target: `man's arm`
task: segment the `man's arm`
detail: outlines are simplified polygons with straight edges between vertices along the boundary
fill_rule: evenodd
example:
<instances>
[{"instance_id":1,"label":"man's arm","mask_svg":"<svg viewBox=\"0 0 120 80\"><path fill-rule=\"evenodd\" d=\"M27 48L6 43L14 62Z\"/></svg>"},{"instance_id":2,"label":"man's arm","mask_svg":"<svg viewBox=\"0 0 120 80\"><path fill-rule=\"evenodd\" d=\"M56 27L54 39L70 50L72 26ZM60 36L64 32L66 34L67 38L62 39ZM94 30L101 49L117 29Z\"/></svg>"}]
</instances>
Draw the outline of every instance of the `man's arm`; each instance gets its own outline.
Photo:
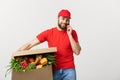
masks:
<instances>
[{"instance_id":1,"label":"man's arm","mask_svg":"<svg viewBox=\"0 0 120 80\"><path fill-rule=\"evenodd\" d=\"M31 41L25 44L18 49L18 51L27 50L28 50L37 45L40 44L40 41L36 38Z\"/></svg>"},{"instance_id":2,"label":"man's arm","mask_svg":"<svg viewBox=\"0 0 120 80\"><path fill-rule=\"evenodd\" d=\"M67 31L68 35L71 45L73 52L77 55L79 55L81 50L81 48L79 44L79 42L76 42L73 37L72 34L72 28L69 26L68 25Z\"/></svg>"},{"instance_id":3,"label":"man's arm","mask_svg":"<svg viewBox=\"0 0 120 80\"><path fill-rule=\"evenodd\" d=\"M69 37L72 49L75 54L78 55L80 54L81 48L78 41L77 43L72 36L73 35L69 35Z\"/></svg>"}]
</instances>

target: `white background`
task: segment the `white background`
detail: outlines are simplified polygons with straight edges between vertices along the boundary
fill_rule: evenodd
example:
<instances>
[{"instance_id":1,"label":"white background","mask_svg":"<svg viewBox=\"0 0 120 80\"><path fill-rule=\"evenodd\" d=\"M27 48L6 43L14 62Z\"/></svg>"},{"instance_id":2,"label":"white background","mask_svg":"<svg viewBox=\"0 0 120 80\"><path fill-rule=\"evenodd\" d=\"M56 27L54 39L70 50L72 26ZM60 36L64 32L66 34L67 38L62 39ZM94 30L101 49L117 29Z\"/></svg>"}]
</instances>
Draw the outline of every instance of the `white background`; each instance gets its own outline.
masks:
<instances>
[{"instance_id":1,"label":"white background","mask_svg":"<svg viewBox=\"0 0 120 80\"><path fill-rule=\"evenodd\" d=\"M41 0L0 0L0 56L0 80L11 80L11 74L10 74L5 78L4 76L7 68L6 67L9 63L12 53L25 43L31 40L39 33L49 28L51 28L57 25L57 14L60 10L64 8L70 10L72 15L71 24L71 25L77 32L82 50L80 55L78 56L75 55L75 61L77 73L77 80L120 80L120 1L118 0L70 0ZM40 45L35 47L36 48L42 48L47 47L47 43L44 43Z\"/></svg>"}]
</instances>

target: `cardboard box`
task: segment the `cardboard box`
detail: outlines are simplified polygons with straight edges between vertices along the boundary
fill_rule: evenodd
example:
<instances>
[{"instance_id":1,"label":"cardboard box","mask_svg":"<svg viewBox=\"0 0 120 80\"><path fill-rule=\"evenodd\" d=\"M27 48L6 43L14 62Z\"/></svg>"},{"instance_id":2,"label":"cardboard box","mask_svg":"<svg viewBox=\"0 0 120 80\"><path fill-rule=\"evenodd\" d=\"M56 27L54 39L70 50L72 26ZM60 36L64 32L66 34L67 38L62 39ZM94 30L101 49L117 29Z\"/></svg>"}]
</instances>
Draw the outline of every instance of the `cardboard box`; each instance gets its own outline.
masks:
<instances>
[{"instance_id":1,"label":"cardboard box","mask_svg":"<svg viewBox=\"0 0 120 80\"><path fill-rule=\"evenodd\" d=\"M38 69L35 69L31 71L21 72L12 71L12 80L53 80L53 79L52 75L53 77L52 72L52 66L50 65L51 66L46 66L42 68Z\"/></svg>"},{"instance_id":2,"label":"cardboard box","mask_svg":"<svg viewBox=\"0 0 120 80\"><path fill-rule=\"evenodd\" d=\"M17 72L13 70L12 73L12 80L53 80L52 69L52 65L48 65L50 66L45 66L39 69L34 69L30 71L22 72ZM56 47L54 47L50 48L39 49L33 50L28 50L16 52L12 55L15 57L20 56L32 55L43 54L48 53L52 53L57 51Z\"/></svg>"}]
</instances>

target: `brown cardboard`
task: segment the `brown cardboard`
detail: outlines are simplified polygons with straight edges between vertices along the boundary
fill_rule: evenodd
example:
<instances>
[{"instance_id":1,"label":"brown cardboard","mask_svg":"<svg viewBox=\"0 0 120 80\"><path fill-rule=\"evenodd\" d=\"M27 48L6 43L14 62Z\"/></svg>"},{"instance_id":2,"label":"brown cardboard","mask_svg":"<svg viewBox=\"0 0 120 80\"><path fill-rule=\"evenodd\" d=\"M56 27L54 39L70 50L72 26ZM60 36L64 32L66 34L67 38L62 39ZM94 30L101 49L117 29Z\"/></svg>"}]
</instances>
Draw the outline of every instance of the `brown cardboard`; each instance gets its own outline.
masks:
<instances>
[{"instance_id":1,"label":"brown cardboard","mask_svg":"<svg viewBox=\"0 0 120 80\"><path fill-rule=\"evenodd\" d=\"M57 51L56 47L52 47L50 48L46 48L40 49L30 50L18 51L13 53L13 57L22 56L28 55L32 55L35 54L33 55L40 54L49 53L56 52Z\"/></svg>"},{"instance_id":2,"label":"brown cardboard","mask_svg":"<svg viewBox=\"0 0 120 80\"><path fill-rule=\"evenodd\" d=\"M12 80L53 80L52 71L52 65L48 65L50 66L46 66L39 69L35 69L30 71L22 72L17 72L13 70L12 73ZM56 47L52 47L54 48L48 48L40 49L32 50L28 50L16 52L12 55L15 57L18 56L33 55L39 54L52 53L57 51Z\"/></svg>"},{"instance_id":3,"label":"brown cardboard","mask_svg":"<svg viewBox=\"0 0 120 80\"><path fill-rule=\"evenodd\" d=\"M31 71L21 72L12 71L12 80L53 80L52 73L52 66L50 65L48 66L46 66L40 69L35 69Z\"/></svg>"}]
</instances>

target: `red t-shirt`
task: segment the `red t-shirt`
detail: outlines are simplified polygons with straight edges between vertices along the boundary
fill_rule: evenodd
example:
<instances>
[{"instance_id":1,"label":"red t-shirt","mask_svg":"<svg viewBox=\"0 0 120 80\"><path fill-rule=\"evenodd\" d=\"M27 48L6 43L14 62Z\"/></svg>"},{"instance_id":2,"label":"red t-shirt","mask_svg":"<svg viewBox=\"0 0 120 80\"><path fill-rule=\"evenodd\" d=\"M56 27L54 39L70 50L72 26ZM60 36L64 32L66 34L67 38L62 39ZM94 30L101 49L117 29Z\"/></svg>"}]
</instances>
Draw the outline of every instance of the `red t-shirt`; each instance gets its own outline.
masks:
<instances>
[{"instance_id":1,"label":"red t-shirt","mask_svg":"<svg viewBox=\"0 0 120 80\"><path fill-rule=\"evenodd\" d=\"M62 31L58 30L55 26L55 28L49 29L41 33L36 36L40 42L41 43L45 41L49 42L48 43L48 46L51 47L57 47L57 52L54 54L56 58L56 65L53 66L54 71L55 70L59 69L63 68L61 69L70 68L75 68L74 61L73 53L69 39L69 38L66 31ZM76 33L75 30L72 30L72 35L75 41L78 42L78 38Z\"/></svg>"}]
</instances>

